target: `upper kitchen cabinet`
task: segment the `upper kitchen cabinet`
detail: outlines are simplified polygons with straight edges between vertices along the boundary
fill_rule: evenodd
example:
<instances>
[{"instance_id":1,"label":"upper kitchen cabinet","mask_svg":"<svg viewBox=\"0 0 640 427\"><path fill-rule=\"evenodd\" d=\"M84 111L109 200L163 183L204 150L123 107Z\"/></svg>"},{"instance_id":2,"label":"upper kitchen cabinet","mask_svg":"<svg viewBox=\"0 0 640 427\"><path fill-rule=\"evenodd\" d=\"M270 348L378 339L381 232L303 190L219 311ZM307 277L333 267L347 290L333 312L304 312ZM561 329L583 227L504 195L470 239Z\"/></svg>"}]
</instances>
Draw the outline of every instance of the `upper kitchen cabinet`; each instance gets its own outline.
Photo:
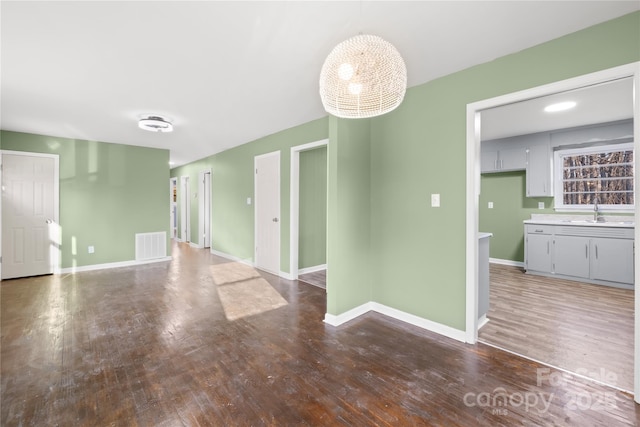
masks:
<instances>
[{"instance_id":1,"label":"upper kitchen cabinet","mask_svg":"<svg viewBox=\"0 0 640 427\"><path fill-rule=\"evenodd\" d=\"M535 134L527 137L526 160L526 197L549 197L553 196L552 164L552 157L549 138L548 134Z\"/></svg>"},{"instance_id":2,"label":"upper kitchen cabinet","mask_svg":"<svg viewBox=\"0 0 640 427\"><path fill-rule=\"evenodd\" d=\"M508 141L495 140L491 141L482 142L481 149L481 173L508 172L506 171L526 170L526 148L521 144Z\"/></svg>"}]
</instances>

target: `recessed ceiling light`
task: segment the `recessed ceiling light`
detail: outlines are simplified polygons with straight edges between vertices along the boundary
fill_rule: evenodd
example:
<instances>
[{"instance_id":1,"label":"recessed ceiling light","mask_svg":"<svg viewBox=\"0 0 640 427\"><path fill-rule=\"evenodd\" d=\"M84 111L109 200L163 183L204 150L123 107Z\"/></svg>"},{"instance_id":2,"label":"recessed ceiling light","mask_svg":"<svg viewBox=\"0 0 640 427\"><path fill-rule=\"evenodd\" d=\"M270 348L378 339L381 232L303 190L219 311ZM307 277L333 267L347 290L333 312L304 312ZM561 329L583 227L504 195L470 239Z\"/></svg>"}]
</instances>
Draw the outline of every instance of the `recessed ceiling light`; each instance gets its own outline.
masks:
<instances>
[{"instance_id":1,"label":"recessed ceiling light","mask_svg":"<svg viewBox=\"0 0 640 427\"><path fill-rule=\"evenodd\" d=\"M141 129L154 132L171 132L173 129L173 125L166 119L160 116L147 116L147 117L140 119L138 124Z\"/></svg>"},{"instance_id":2,"label":"recessed ceiling light","mask_svg":"<svg viewBox=\"0 0 640 427\"><path fill-rule=\"evenodd\" d=\"M568 110L573 108L577 105L576 102L572 101L565 101L567 102L563 102L552 104L544 108L545 113L546 112L558 112Z\"/></svg>"}]
</instances>

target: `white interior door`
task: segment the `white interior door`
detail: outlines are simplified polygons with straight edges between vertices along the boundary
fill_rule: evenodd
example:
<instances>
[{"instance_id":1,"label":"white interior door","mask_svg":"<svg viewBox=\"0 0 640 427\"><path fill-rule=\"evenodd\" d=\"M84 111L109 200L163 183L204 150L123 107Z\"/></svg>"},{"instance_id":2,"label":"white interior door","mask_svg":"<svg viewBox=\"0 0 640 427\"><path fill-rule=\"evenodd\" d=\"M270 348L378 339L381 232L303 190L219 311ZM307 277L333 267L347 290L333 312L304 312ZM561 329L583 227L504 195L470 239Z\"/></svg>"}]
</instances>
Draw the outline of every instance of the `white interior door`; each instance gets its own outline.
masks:
<instances>
[{"instance_id":1,"label":"white interior door","mask_svg":"<svg viewBox=\"0 0 640 427\"><path fill-rule=\"evenodd\" d=\"M189 177L183 176L181 179L181 222L181 234L180 239L185 242L190 242L190 192Z\"/></svg>"},{"instance_id":2,"label":"white interior door","mask_svg":"<svg viewBox=\"0 0 640 427\"><path fill-rule=\"evenodd\" d=\"M199 245L205 248L210 248L210 239L211 195L211 171L205 171L200 173L199 182L199 192L200 196L199 201Z\"/></svg>"},{"instance_id":3,"label":"white interior door","mask_svg":"<svg viewBox=\"0 0 640 427\"><path fill-rule=\"evenodd\" d=\"M255 263L258 268L279 275L280 267L280 151L275 152L255 157Z\"/></svg>"},{"instance_id":4,"label":"white interior door","mask_svg":"<svg viewBox=\"0 0 640 427\"><path fill-rule=\"evenodd\" d=\"M49 274L53 273L58 248L55 233L57 218L57 159L53 157L23 154L2 154L2 182L3 186L2 197L2 279Z\"/></svg>"}]
</instances>

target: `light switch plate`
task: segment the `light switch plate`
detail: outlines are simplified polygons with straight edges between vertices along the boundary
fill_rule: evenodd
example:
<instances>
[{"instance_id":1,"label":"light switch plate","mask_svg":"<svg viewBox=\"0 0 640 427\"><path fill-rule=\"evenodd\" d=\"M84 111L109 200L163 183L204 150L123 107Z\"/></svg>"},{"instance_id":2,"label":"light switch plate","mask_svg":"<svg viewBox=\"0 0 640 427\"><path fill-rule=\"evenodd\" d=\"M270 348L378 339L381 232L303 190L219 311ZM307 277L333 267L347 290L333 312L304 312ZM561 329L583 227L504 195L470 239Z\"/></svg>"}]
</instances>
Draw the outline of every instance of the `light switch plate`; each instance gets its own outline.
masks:
<instances>
[{"instance_id":1,"label":"light switch plate","mask_svg":"<svg viewBox=\"0 0 640 427\"><path fill-rule=\"evenodd\" d=\"M440 194L431 194L431 206L434 207L440 207Z\"/></svg>"},{"instance_id":2,"label":"light switch plate","mask_svg":"<svg viewBox=\"0 0 640 427\"><path fill-rule=\"evenodd\" d=\"M248 197L246 200L246 204L249 205L251 205L251 197Z\"/></svg>"},{"instance_id":3,"label":"light switch plate","mask_svg":"<svg viewBox=\"0 0 640 427\"><path fill-rule=\"evenodd\" d=\"M88 252L89 254L93 254L95 251L95 250L94 246L88 246Z\"/></svg>"},{"instance_id":4,"label":"light switch plate","mask_svg":"<svg viewBox=\"0 0 640 427\"><path fill-rule=\"evenodd\" d=\"M493 209L494 205L493 202L488 202L488 209Z\"/></svg>"}]
</instances>

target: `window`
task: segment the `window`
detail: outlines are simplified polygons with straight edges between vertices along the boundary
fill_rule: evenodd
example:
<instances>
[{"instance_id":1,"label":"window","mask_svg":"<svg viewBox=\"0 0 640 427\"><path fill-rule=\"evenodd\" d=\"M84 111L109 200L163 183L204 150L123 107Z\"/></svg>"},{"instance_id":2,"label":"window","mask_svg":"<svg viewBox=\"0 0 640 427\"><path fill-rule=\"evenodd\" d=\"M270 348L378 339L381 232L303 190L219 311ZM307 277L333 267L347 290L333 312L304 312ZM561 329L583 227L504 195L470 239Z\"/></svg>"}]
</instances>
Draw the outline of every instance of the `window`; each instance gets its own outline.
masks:
<instances>
[{"instance_id":1,"label":"window","mask_svg":"<svg viewBox=\"0 0 640 427\"><path fill-rule=\"evenodd\" d=\"M631 210L634 206L634 152L632 144L620 144L576 149L560 150L556 151L554 156L555 176L555 209L591 210L596 202L600 206L613 210Z\"/></svg>"}]
</instances>

